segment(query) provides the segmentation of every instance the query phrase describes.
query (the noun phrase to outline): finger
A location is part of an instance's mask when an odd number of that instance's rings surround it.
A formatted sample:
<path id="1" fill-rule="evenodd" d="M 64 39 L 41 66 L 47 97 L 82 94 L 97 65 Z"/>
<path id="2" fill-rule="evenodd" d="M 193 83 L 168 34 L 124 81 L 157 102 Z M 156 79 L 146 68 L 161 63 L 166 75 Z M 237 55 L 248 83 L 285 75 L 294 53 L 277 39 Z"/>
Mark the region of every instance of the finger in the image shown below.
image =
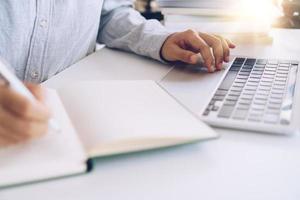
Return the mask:
<path id="1" fill-rule="evenodd" d="M 215 36 L 217 37 L 221 40 L 223 49 L 223 57 L 225 62 L 229 62 L 230 58 L 230 49 L 227 42 L 224 38 L 220 36 Z"/>
<path id="2" fill-rule="evenodd" d="M 199 33 L 200 37 L 203 38 L 203 39 L 213 50 L 215 61 L 215 66 L 219 71 L 222 67 L 222 66 L 224 58 L 223 56 L 224 54 L 222 43 L 220 39 L 212 35 L 204 33 Z"/>
<path id="3" fill-rule="evenodd" d="M 195 54 L 195 53 L 191 51 L 183 49 L 180 47 L 176 45 L 173 48 L 174 61 L 175 60 L 179 60 L 183 62 L 191 64 L 196 64 L 197 62 L 197 58 L 196 60 L 194 56 Z"/>
<path id="4" fill-rule="evenodd" d="M 21 95 L 17 93 L 6 87 L 0 87 L 0 102 L 5 109 L 10 111 L 14 113 L 16 115 L 23 118 L 30 120 L 44 121 L 49 119 L 50 117 L 50 113 L 47 107 L 37 101 L 36 102 L 32 102 Z"/>
<path id="5" fill-rule="evenodd" d="M 225 39 L 230 49 L 231 48 L 232 49 L 236 47 L 236 46 L 231 40 L 227 39 Z"/>
<path id="6" fill-rule="evenodd" d="M 41 122 L 36 122 L 25 120 L 21 118 L 14 116 L 13 114 L 6 110 L 1 107 L 0 108 L 0 117 L 1 127 L 3 127 L 10 136 L 17 140 L 24 140 L 35 137 L 39 136 L 41 131 L 43 131 L 44 125 L 43 125 L 44 123 L 47 127 L 48 122 L 47 121 Z"/>
<path id="7" fill-rule="evenodd" d="M 10 134 L 9 135 L 9 131 L 8 131 L 4 128 L 0 126 L 0 147 L 4 147 L 9 146 L 9 145 L 18 143 L 21 140 L 17 138 Z"/>
<path id="8" fill-rule="evenodd" d="M 210 48 L 204 40 L 195 32 L 188 32 L 188 37 L 186 37 L 186 42 L 193 48 L 196 53 L 198 53 L 200 52 L 203 58 L 205 66 L 207 67 L 210 72 L 212 72 L 214 71 L 213 62 L 214 64 L 214 59 L 211 51 Z"/>
<path id="9" fill-rule="evenodd" d="M 43 102 L 45 99 L 45 95 L 44 91 L 40 85 L 38 85 L 30 83 L 25 83 L 26 86 L 37 99 L 41 102 Z"/>

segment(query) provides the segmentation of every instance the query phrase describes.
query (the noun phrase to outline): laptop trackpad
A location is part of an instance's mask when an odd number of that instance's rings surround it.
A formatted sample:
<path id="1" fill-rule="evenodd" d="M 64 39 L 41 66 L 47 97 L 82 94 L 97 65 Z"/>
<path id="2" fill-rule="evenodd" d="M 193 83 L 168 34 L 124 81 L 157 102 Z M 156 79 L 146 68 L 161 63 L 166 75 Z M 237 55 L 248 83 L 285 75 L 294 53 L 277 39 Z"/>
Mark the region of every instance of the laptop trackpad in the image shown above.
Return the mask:
<path id="1" fill-rule="evenodd" d="M 225 70 L 218 71 L 214 73 L 209 73 L 202 68 L 190 66 L 177 66 L 172 70 L 161 80 L 159 84 L 174 97 L 182 103 L 189 109 L 193 112 L 198 114 L 203 111 L 205 107 L 211 98 L 213 93 L 221 79 L 225 71 Z"/>

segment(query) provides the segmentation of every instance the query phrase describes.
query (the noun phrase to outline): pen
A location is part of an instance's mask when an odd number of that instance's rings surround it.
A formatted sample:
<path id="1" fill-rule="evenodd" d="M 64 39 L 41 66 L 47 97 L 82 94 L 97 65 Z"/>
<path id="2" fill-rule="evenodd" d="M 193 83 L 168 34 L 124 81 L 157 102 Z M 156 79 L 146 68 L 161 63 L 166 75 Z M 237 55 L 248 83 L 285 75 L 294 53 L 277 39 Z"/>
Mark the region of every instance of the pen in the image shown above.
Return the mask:
<path id="1" fill-rule="evenodd" d="M 17 92 L 22 95 L 29 100 L 33 102 L 35 102 L 37 101 L 35 97 L 33 95 L 25 86 L 14 74 L 9 71 L 7 66 L 4 61 L 0 59 L 0 73 L 1 77 L 8 85 L 11 89 Z M 59 125 L 57 121 L 53 118 L 51 118 L 48 123 L 49 124 L 49 128 L 53 131 L 58 132 L 61 130 Z"/>

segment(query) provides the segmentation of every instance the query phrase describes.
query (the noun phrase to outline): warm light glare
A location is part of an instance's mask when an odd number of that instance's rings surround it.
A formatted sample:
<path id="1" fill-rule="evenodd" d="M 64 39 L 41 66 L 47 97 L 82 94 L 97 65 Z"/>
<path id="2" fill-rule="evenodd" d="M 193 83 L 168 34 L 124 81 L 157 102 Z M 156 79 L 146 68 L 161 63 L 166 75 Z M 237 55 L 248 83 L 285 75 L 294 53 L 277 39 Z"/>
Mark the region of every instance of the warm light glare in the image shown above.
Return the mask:
<path id="1" fill-rule="evenodd" d="M 278 7 L 275 6 L 274 1 L 275 0 L 240 0 L 236 8 L 238 11 L 240 17 L 242 18 L 244 17 L 251 18 L 256 21 L 261 22 L 268 23 L 272 23 L 275 18 L 279 15 L 279 11 Z"/>

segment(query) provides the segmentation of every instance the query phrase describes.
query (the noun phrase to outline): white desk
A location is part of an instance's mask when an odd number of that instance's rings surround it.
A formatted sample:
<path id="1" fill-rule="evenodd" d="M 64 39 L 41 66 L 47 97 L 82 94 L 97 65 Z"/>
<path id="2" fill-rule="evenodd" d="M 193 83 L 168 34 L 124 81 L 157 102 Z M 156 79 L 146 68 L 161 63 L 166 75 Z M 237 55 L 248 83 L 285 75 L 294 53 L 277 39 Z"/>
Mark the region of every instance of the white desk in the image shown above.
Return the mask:
<path id="1" fill-rule="evenodd" d="M 32 200 L 36 199 L 51 200 L 55 199 L 74 200 L 98 199 L 113 200 L 119 199 L 140 200 L 166 199 L 183 200 L 187 199 L 220 200 L 270 200 L 300 200 L 300 136 L 283 137 L 223 130 L 217 130 L 222 134 L 222 138 L 218 140 L 175 148 L 95 160 L 95 170 L 89 174 L 15 188 L 0 191 L 0 200 L 28 199 Z M 81 80 L 126 79 L 148 79 L 159 80 L 168 72 L 170 68 L 156 62 L 126 53 L 104 49 L 87 58 L 50 80 L 47 85 L 57 88 L 72 81 Z M 287 31 L 281 30 L 275 32 L 275 39 L 272 45 L 259 45 L 255 47 L 244 45 L 236 49 L 233 54 L 300 59 L 300 31 Z M 182 73 L 182 78 L 178 83 L 178 87 L 186 87 L 186 95 L 191 95 L 191 92 L 203 92 L 204 96 L 211 91 L 222 72 L 200 78 L 195 75 Z M 191 108 L 196 104 L 186 99 L 183 92 L 177 96 Z M 207 78 L 211 80 L 210 84 L 203 86 Z"/>

